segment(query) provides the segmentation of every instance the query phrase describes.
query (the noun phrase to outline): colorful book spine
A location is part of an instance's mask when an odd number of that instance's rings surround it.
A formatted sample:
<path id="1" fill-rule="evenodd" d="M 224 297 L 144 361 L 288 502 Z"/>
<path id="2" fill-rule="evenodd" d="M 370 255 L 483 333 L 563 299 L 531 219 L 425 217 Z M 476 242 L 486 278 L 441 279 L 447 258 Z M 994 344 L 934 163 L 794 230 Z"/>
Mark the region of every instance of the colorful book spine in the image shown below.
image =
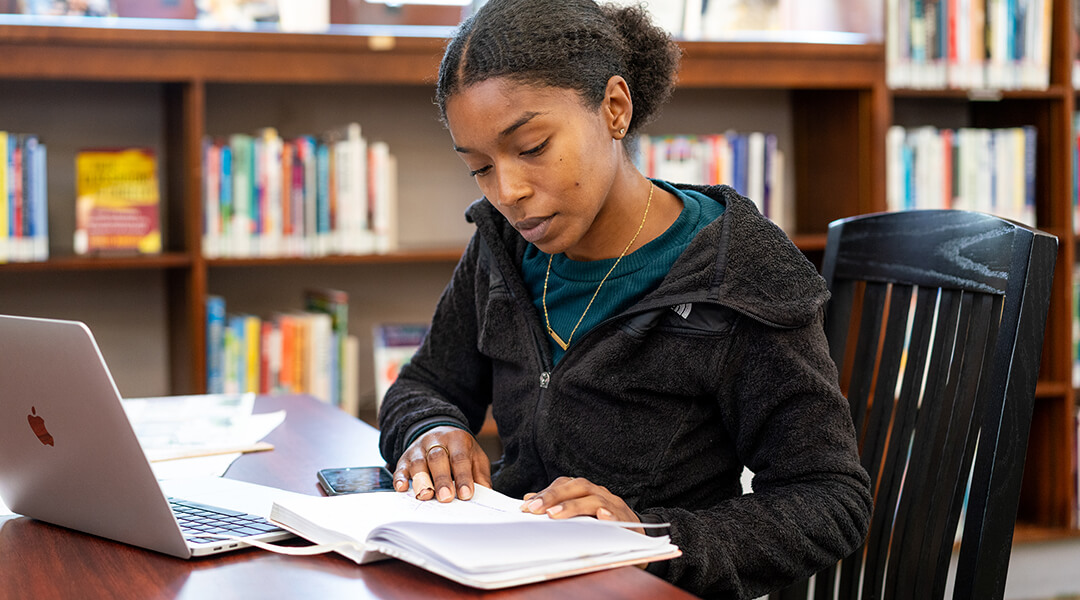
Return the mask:
<path id="1" fill-rule="evenodd" d="M 885 15 L 887 84 L 894 88 L 924 88 L 933 89 L 954 88 L 978 90 L 1045 89 L 1049 86 L 1053 0 L 887 0 Z M 1076 77 L 1080 80 L 1080 68 L 1076 68 Z"/>
<path id="2" fill-rule="evenodd" d="M 648 177 L 679 183 L 703 185 L 727 184 L 754 202 L 762 213 L 786 231 L 795 231 L 794 213 L 785 192 L 785 168 L 784 153 L 779 147 L 777 136 L 771 133 L 755 132 L 744 133 L 729 131 L 722 134 L 697 135 L 641 136 L 635 160 L 636 167 Z"/>
<path id="3" fill-rule="evenodd" d="M 206 388 L 208 393 L 225 393 L 225 331 L 226 307 L 224 297 L 212 295 L 206 301 L 207 325 L 206 329 L 207 359 L 206 365 L 207 381 Z"/>
<path id="4" fill-rule="evenodd" d="M 386 392 L 396 379 L 402 367 L 409 362 L 427 335 L 428 326 L 423 324 L 379 324 L 373 328 L 373 351 L 375 374 L 375 389 L 376 411 L 380 406 Z"/>
<path id="5" fill-rule="evenodd" d="M 342 371 L 345 360 L 346 345 L 348 336 L 348 295 L 343 290 L 325 289 L 312 289 L 304 291 L 304 302 L 306 310 L 325 314 L 330 317 L 331 329 L 331 343 L 333 350 L 329 355 L 330 373 L 330 403 L 340 406 L 343 402 L 343 380 Z"/>
<path id="6" fill-rule="evenodd" d="M 305 310 L 282 311 L 265 318 L 253 314 L 226 312 L 226 300 L 217 294 L 206 298 L 207 362 L 207 391 L 211 393 L 229 393 L 252 392 L 264 394 L 307 394 L 356 414 L 359 406 L 357 340 L 347 330 L 348 300 L 346 293 L 336 290 L 319 289 L 306 291 L 303 299 Z"/>
<path id="7" fill-rule="evenodd" d="M 1035 226 L 1036 127 L 1031 126 L 993 129 L 962 128 L 957 130 L 922 127 L 908 129 L 893 125 L 886 134 L 886 197 L 888 211 L 916 209 L 961 209 L 991 213 L 1029 225 Z"/>
<path id="8" fill-rule="evenodd" d="M 11 262 L 31 262 L 48 260 L 49 255 L 48 232 L 47 149 L 37 135 L 0 131 L 0 263 Z"/>
<path id="9" fill-rule="evenodd" d="M 368 142 L 355 122 L 318 136 L 304 135 L 285 140 L 274 128 L 263 128 L 254 135 L 232 134 L 225 141 L 209 137 L 203 143 L 203 251 L 206 258 L 350 255 L 391 252 L 397 249 L 397 172 L 395 159 L 385 141 Z"/>

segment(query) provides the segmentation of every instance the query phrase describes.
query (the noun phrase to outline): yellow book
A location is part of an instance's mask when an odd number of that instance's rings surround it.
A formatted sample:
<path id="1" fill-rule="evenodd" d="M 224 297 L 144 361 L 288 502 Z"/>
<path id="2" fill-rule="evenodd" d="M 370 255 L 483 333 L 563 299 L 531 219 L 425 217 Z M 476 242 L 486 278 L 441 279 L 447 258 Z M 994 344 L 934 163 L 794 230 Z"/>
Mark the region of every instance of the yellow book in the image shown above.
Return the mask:
<path id="1" fill-rule="evenodd" d="M 260 393 L 261 369 L 261 349 L 262 321 L 258 316 L 249 315 L 244 318 L 244 336 L 245 346 L 244 353 L 246 364 L 246 382 L 243 391 L 256 393 Z"/>
<path id="2" fill-rule="evenodd" d="M 74 239 L 74 248 L 77 254 L 114 253 L 157 254 L 162 246 L 159 213 L 159 188 L 156 158 L 152 150 L 144 148 L 84 150 L 78 153 L 76 159 L 76 227 Z"/>

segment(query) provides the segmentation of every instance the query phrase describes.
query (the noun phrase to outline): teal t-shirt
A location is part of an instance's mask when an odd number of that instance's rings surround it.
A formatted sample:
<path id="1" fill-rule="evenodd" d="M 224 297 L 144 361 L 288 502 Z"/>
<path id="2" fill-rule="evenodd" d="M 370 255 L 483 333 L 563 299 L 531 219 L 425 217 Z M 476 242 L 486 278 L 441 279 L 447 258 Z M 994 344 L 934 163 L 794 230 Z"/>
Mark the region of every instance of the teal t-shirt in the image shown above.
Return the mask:
<path id="1" fill-rule="evenodd" d="M 623 257 L 602 287 L 575 332 L 575 327 L 604 277 L 617 259 L 574 261 L 559 253 L 552 258 L 547 294 L 547 308 L 552 329 L 565 341 L 569 339 L 571 348 L 595 326 L 632 305 L 658 286 L 675 262 L 699 231 L 723 213 L 723 204 L 699 192 L 678 190 L 664 181 L 653 180 L 657 186 L 676 195 L 683 202 L 683 208 L 678 218 L 664 233 L 637 250 Z M 523 276 L 541 320 L 544 324 L 542 297 L 549 256 L 531 244 L 525 250 L 522 265 Z M 548 335 L 555 365 L 563 358 L 564 350 Z"/>

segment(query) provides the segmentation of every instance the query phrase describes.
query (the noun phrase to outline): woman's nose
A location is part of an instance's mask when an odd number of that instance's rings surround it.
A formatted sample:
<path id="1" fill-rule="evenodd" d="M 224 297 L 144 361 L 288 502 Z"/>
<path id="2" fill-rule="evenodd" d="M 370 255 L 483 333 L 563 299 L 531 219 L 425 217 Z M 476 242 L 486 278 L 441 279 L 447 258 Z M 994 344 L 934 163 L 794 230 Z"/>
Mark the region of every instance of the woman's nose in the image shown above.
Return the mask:
<path id="1" fill-rule="evenodd" d="M 497 180 L 497 202 L 503 206 L 511 206 L 515 205 L 529 195 L 529 187 L 526 180 L 519 171 L 512 168 L 508 168 L 504 167 L 496 172 Z"/>

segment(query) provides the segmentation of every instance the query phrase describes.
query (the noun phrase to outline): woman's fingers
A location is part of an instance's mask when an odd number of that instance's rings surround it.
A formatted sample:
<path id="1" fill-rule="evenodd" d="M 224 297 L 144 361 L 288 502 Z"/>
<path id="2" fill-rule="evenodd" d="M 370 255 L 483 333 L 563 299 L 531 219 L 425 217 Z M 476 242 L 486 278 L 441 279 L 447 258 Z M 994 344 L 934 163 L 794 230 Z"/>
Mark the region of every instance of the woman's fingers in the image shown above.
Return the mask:
<path id="1" fill-rule="evenodd" d="M 434 497 L 441 502 L 448 502 L 454 499 L 454 477 L 452 473 L 450 462 L 450 453 L 446 445 L 436 442 L 425 447 L 424 456 L 434 489 Z"/>
<path id="2" fill-rule="evenodd" d="M 417 499 L 424 500 L 436 499 L 441 502 L 450 502 L 456 497 L 467 499 L 472 498 L 474 483 L 490 486 L 490 464 L 486 455 L 470 433 L 454 427 L 437 427 L 417 439 L 400 458 L 394 475 L 395 489 L 399 491 L 407 491 L 410 479 Z"/>
<path id="3" fill-rule="evenodd" d="M 522 507 L 523 511 L 538 514 L 546 514 L 550 517 L 560 519 L 582 516 L 590 516 L 603 520 L 634 522 L 640 521 L 635 512 L 620 498 L 602 486 L 597 485 L 583 478 L 567 478 L 563 477 L 556 480 L 544 490 L 535 494 L 526 495 Z"/>

